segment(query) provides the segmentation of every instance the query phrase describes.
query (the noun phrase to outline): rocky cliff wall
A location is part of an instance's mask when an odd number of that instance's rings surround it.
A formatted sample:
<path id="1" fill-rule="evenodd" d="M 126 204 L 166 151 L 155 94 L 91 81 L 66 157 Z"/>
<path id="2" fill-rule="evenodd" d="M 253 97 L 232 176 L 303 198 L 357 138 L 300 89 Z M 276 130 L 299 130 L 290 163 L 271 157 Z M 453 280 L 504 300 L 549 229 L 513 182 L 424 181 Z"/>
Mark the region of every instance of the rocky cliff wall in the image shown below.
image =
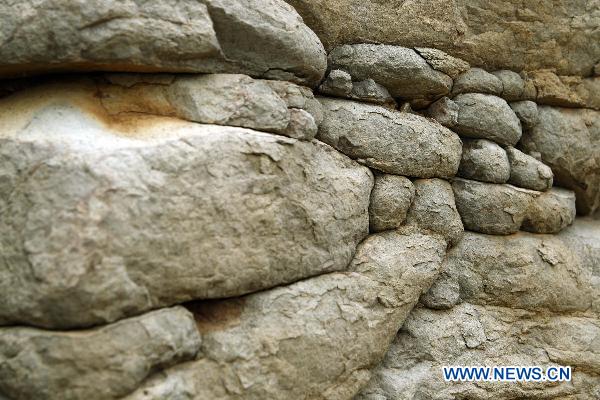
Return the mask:
<path id="1" fill-rule="evenodd" d="M 298 10 L 280 0 L 224 1 L 181 1 L 73 2 L 47 0 L 0 3 L 0 334 L 0 399 L 7 399 L 191 399 L 600 399 L 600 160 L 600 92 L 598 88 L 598 8 L 594 1 L 516 9 L 512 3 L 442 4 L 289 1 Z M 557 365 L 572 366 L 571 382 L 443 382 L 443 365 Z M 542 29 L 543 22 L 570 20 L 568 27 Z"/>

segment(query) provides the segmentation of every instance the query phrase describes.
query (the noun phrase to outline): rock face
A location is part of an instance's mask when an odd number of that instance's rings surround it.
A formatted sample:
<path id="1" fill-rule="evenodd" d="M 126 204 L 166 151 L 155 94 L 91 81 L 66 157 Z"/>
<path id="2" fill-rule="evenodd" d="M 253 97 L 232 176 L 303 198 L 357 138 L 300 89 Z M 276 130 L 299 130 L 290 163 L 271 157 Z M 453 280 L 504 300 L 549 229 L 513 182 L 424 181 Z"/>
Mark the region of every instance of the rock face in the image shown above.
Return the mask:
<path id="1" fill-rule="evenodd" d="M 415 197 L 408 212 L 406 221 L 408 225 L 416 225 L 422 229 L 436 233 L 443 236 L 449 244 L 455 245 L 461 238 L 464 230 L 459 213 L 456 208 L 452 186 L 445 180 L 435 178 L 433 179 L 419 179 L 414 181 L 415 193 Z"/>
<path id="2" fill-rule="evenodd" d="M 541 106 L 539 110 L 539 124 L 525 134 L 519 145 L 527 153 L 536 153 L 540 155 L 542 161 L 551 168 L 554 174 L 554 181 L 559 185 L 574 191 L 577 199 L 577 211 L 581 214 L 589 214 L 600 208 L 600 112 L 583 109 L 579 110 Z"/>
<path id="3" fill-rule="evenodd" d="M 415 188 L 412 182 L 407 178 L 400 176 L 385 174 L 375 175 L 375 182 L 371 194 L 369 210 L 370 230 L 373 232 L 395 229 L 401 226 L 405 220 L 415 194 Z"/>
<path id="4" fill-rule="evenodd" d="M 510 177 L 508 182 L 517 186 L 534 190 L 543 191 L 547 190 L 552 187 L 553 181 L 553 174 L 551 168 L 532 157 L 512 147 L 506 149 L 510 166 Z"/>
<path id="5" fill-rule="evenodd" d="M 599 396 L 598 360 L 600 349 L 597 338 L 600 333 L 598 295 L 600 291 L 599 272 L 593 259 L 599 255 L 600 245 L 597 238 L 600 233 L 598 221 L 581 220 L 557 235 L 536 235 L 521 233 L 507 237 L 492 236 L 466 232 L 461 242 L 449 252 L 445 271 L 421 301 L 425 306 L 442 304 L 442 307 L 416 307 L 403 325 L 381 365 L 375 369 L 372 380 L 356 399 L 446 399 L 458 395 L 467 398 L 487 399 L 530 398 L 564 398 L 591 399 Z M 459 382 L 445 383 L 440 369 L 445 365 L 568 365 L 573 368 L 572 382 L 544 383 Z"/>
<path id="6" fill-rule="evenodd" d="M 325 116 L 318 133 L 317 138 L 363 164 L 386 173 L 415 177 L 450 177 L 456 173 L 460 160 L 461 142 L 457 135 L 433 121 L 417 115 L 392 111 L 382 107 L 344 100 L 325 98 L 320 98 Z"/>
<path id="7" fill-rule="evenodd" d="M 508 158 L 505 150 L 495 143 L 484 139 L 477 139 L 473 140 L 465 140 L 463 143 L 463 149 L 461 161 L 459 166 L 458 175 L 464 178 L 493 183 L 504 183 L 508 181 L 511 172 Z"/>
<path id="8" fill-rule="evenodd" d="M 494 75 L 480 68 L 472 68 L 455 78 L 452 90 L 452 94 L 455 95 L 463 93 L 482 93 L 500 96 L 503 91 L 503 85 L 501 80 Z"/>
<path id="9" fill-rule="evenodd" d="M 192 305 L 204 346 L 196 361 L 171 368 L 154 376 L 126 399 L 131 400 L 144 399 L 187 398 L 191 392 L 195 398 L 242 399 L 304 399 L 315 398 L 350 399 L 370 378 L 369 369 L 379 362 L 396 332 L 421 294 L 438 274 L 446 245 L 442 239 L 416 233 L 387 232 L 368 237 L 359 247 L 348 272 L 327 274 L 268 291 L 249 295 L 244 298 Z"/>
<path id="10" fill-rule="evenodd" d="M 434 0 L 426 3 L 418 2 L 395 1 L 359 3 L 354 0 L 340 0 L 330 1 L 325 4 L 317 0 L 285 0 L 297 9 L 309 27 L 316 32 L 328 50 L 347 43 L 375 42 L 410 47 L 434 47 L 467 61 L 473 66 L 489 70 L 506 69 L 515 71 L 554 68 L 562 75 L 591 75 L 600 57 L 600 43 L 598 29 L 598 6 L 587 1 L 559 3 L 538 2 L 524 4 L 516 0 Z"/>
<path id="11" fill-rule="evenodd" d="M 151 115 L 107 115 L 92 92 L 54 88 L 50 90 L 18 94 L 2 100 L 0 120 L 4 123 L 0 139 L 0 245 L 3 250 L 0 265 L 0 315 L 0 324 L 24 323 L 47 327 L 63 328 L 107 322 L 153 308 L 193 299 L 234 296 L 345 267 L 351 259 L 356 245 L 368 234 L 368 207 L 373 178 L 370 172 L 326 145 L 316 142 L 302 142 L 246 129 L 203 125 Z"/>
<path id="12" fill-rule="evenodd" d="M 350 74 L 354 80 L 362 80 L 370 78 L 387 88 L 392 96 L 407 99 L 429 99 L 434 100 L 449 93 L 452 85 L 452 79 L 448 75 L 433 68 L 413 49 L 394 46 L 363 44 L 345 45 L 333 49 L 329 55 L 329 63 L 331 68 L 344 70 Z"/>
<path id="13" fill-rule="evenodd" d="M 459 134 L 473 138 L 477 138 L 488 139 L 504 145 L 510 145 L 514 146 L 519 140 L 522 134 L 521 127 L 519 120 L 506 101 L 496 96 L 476 93 L 470 93 L 466 94 L 460 94 L 453 99 L 459 107 L 457 122 L 453 129 Z"/>
<path id="14" fill-rule="evenodd" d="M 5 22 L 0 29 L 0 75 L 5 76 L 54 70 L 97 70 L 155 72 L 224 72 L 245 73 L 253 76 L 294 81 L 312 86 L 321 79 L 326 67 L 326 56 L 322 45 L 316 35 L 307 27 L 294 9 L 280 0 L 227 1 L 223 0 L 180 1 L 173 5 L 167 5 L 159 1 L 129 1 L 116 4 L 93 1 L 73 3 L 58 0 L 28 1 L 17 4 L 7 3 L 0 6 L 0 14 Z"/>
<path id="15" fill-rule="evenodd" d="M 558 233 L 568 226 L 574 221 L 576 213 L 575 195 L 572 191 L 559 188 L 553 188 L 548 191 L 535 198 L 530 206 L 527 216 L 522 225 L 522 229 L 526 231 L 538 233 Z"/>
<path id="16" fill-rule="evenodd" d="M 508 235 L 518 231 L 526 216 L 533 198 L 540 193 L 524 189 L 522 189 L 506 184 L 492 184 L 456 178 L 452 185 L 455 197 L 456 205 L 466 229 L 478 232 L 497 235 Z"/>
<path id="17" fill-rule="evenodd" d="M 0 392 L 13 399 L 109 399 L 118 398 L 131 392 L 148 376 L 159 368 L 166 368 L 178 363 L 194 359 L 201 347 L 201 338 L 191 313 L 179 306 L 169 309 L 157 310 L 141 316 L 120 321 L 114 324 L 85 331 L 67 332 L 51 331 L 22 327 L 0 328 Z"/>

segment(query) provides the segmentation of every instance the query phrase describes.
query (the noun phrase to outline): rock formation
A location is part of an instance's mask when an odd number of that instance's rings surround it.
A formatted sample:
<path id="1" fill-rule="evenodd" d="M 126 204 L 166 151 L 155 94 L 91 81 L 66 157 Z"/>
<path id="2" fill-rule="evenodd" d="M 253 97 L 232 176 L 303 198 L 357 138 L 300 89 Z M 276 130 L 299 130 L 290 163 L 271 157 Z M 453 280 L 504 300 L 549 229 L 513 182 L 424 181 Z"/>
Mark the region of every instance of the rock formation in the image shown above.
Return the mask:
<path id="1" fill-rule="evenodd" d="M 525 5 L 515 1 L 381 2 L 292 0 L 100 1 L 28 0 L 0 5 L 0 400 L 255 400 L 600 399 L 600 7 L 593 1 Z M 446 366 L 570 366 L 573 378 L 566 382 L 445 382 L 441 369 Z"/>

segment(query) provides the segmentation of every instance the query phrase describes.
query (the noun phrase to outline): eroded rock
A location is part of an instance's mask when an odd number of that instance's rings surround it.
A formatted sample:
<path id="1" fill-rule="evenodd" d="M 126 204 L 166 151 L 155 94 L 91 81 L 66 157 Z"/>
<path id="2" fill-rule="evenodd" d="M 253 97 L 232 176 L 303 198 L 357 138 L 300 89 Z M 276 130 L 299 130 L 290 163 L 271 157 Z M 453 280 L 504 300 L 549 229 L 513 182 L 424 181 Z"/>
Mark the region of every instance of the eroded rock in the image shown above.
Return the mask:
<path id="1" fill-rule="evenodd" d="M 152 309 L 194 299 L 235 296 L 347 267 L 357 245 L 368 232 L 368 207 L 373 178 L 371 172 L 323 143 L 300 141 L 241 128 L 197 124 L 175 119 L 142 114 L 110 116 L 100 104 L 93 91 L 54 87 L 45 91 L 32 91 L 2 99 L 0 120 L 4 127 L 0 135 L 0 244 L 3 256 L 0 263 L 0 324 L 26 323 L 44 327 L 65 328 L 108 322 Z"/>
<path id="2" fill-rule="evenodd" d="M 525 90 L 525 83 L 522 77 L 517 73 L 513 71 L 507 70 L 498 70 L 491 73 L 495 76 L 501 81 L 502 85 L 502 91 L 501 95 L 505 100 L 510 101 L 524 100 Z"/>
<path id="3" fill-rule="evenodd" d="M 456 132 L 462 135 L 473 138 L 479 138 L 491 140 L 500 144 L 513 146 L 518 142 L 521 137 L 522 132 L 519 120 L 506 101 L 498 97 L 491 95 L 474 93 L 458 94 L 453 100 L 459 107 L 458 119 L 456 124 L 453 128 Z"/>
<path id="4" fill-rule="evenodd" d="M 514 185 L 532 190 L 545 191 L 552 187 L 553 181 L 553 174 L 551 168 L 533 157 L 511 147 L 507 147 L 506 150 L 510 166 L 510 177 L 508 182 Z"/>
<path id="5" fill-rule="evenodd" d="M 68 400 L 79 399 L 99 400 L 119 398 L 131 392 L 158 369 L 194 359 L 201 346 L 201 339 L 192 314 L 180 306 L 154 311 L 138 317 L 126 319 L 107 326 L 81 331 L 49 331 L 25 327 L 0 327 L 0 393 L 14 400 L 27 399 Z"/>
<path id="6" fill-rule="evenodd" d="M 503 91 L 503 85 L 501 80 L 494 75 L 480 68 L 472 68 L 457 77 L 454 81 L 452 88 L 452 94 L 455 95 L 463 93 L 479 93 L 490 94 L 500 96 Z"/>
<path id="7" fill-rule="evenodd" d="M 52 71 L 95 70 L 112 71 L 163 72 L 242 73 L 262 78 L 290 80 L 312 86 L 319 82 L 326 70 L 326 54 L 318 38 L 304 23 L 294 8 L 279 0 L 226 1 L 222 0 L 182 1 L 168 5 L 156 0 L 107 3 L 92 1 L 73 4 L 59 0 L 25 1 L 18 4 L 6 3 L 0 6 L 0 14 L 5 16 L 0 35 L 3 43 L 0 50 L 0 75 L 5 76 Z"/>
<path id="8" fill-rule="evenodd" d="M 401 176 L 385 174 L 380 174 L 375 176 L 375 181 L 370 200 L 369 212 L 370 228 L 371 232 L 376 232 L 398 228 L 404 223 L 409 208 L 413 200 L 415 193 L 415 189 L 413 183 L 408 179 Z"/>
<path id="9" fill-rule="evenodd" d="M 526 129 L 530 129 L 534 126 L 539 122 L 539 118 L 537 105 L 535 102 L 528 100 L 512 102 L 511 101 L 510 106 L 517 116 L 521 122 L 522 126 Z"/>
<path id="10" fill-rule="evenodd" d="M 461 161 L 459 166 L 458 175 L 464 178 L 493 183 L 503 183 L 507 182 L 510 176 L 510 169 L 509 160 L 505 150 L 495 143 L 484 139 L 476 139 L 472 140 L 463 140 L 463 149 Z"/>
<path id="11" fill-rule="evenodd" d="M 522 230 L 538 233 L 557 233 L 571 224 L 574 220 L 576 214 L 575 193 L 569 190 L 555 187 L 537 197 L 532 203 L 522 226 Z"/>
<path id="12" fill-rule="evenodd" d="M 460 160 L 461 142 L 457 135 L 435 122 L 417 115 L 389 110 L 383 107 L 345 100 L 328 98 L 320 98 L 325 114 L 325 118 L 320 126 L 317 138 L 363 164 L 386 173 L 415 177 L 449 177 L 455 175 Z"/>

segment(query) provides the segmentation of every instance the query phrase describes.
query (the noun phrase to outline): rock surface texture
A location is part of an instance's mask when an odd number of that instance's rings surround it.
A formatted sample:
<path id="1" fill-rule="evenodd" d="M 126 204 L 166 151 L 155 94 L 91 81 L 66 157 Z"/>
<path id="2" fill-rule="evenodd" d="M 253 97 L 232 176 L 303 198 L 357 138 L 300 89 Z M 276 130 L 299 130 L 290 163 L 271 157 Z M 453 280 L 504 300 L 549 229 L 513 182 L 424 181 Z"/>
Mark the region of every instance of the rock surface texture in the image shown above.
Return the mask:
<path id="1" fill-rule="evenodd" d="M 0 400 L 598 400 L 600 393 L 600 6 L 597 0 L 550 1 L 484 0 L 415 1 L 301 0 L 124 0 L 120 1 L 0 0 Z M 505 382 L 480 379 L 445 382 L 443 366 L 569 367 L 572 379 L 529 381 Z"/>

